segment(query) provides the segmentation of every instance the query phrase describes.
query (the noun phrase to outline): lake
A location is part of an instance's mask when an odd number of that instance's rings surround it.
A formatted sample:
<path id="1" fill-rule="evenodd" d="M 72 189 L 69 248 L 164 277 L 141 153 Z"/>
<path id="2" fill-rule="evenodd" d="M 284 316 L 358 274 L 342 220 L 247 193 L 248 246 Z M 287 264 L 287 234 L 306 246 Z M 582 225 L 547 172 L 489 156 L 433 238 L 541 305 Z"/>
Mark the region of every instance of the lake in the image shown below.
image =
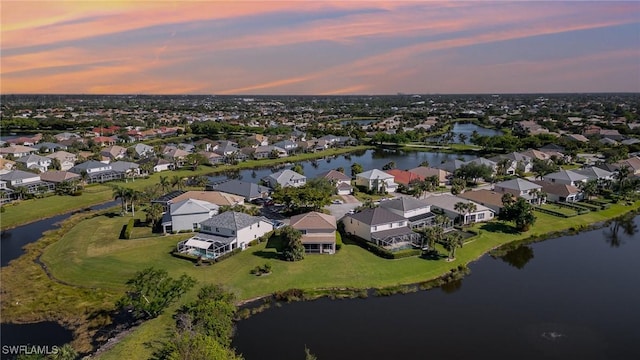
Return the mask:
<path id="1" fill-rule="evenodd" d="M 451 130 L 454 136 L 451 142 L 454 143 L 461 143 L 458 137 L 459 134 L 465 134 L 467 137 L 466 143 L 469 144 L 471 143 L 471 137 L 474 131 L 483 136 L 499 136 L 504 134 L 501 131 L 482 127 L 477 125 L 473 123 L 469 123 L 455 122 Z M 439 136 L 428 139 L 432 141 L 437 141 L 443 137 Z"/>
<path id="2" fill-rule="evenodd" d="M 333 158 L 319 159 L 315 161 L 304 161 L 299 163 L 303 166 L 304 174 L 307 178 L 312 178 L 323 172 L 340 167 L 343 167 L 347 175 L 350 175 L 350 168 L 353 163 L 358 163 L 363 166 L 364 171 L 370 170 L 375 168 L 380 169 L 386 164 L 392 161 L 395 162 L 396 168 L 405 170 L 419 166 L 424 161 L 428 161 L 430 165 L 434 165 L 454 159 L 471 160 L 477 157 L 473 155 L 415 151 L 406 151 L 395 149 L 370 149 L 337 156 Z M 264 177 L 285 168 L 290 168 L 294 165 L 289 165 L 281 167 L 265 168 L 252 170 L 250 169 L 235 172 L 230 176 L 246 181 L 257 182 Z M 224 179 L 226 175 L 218 175 L 209 177 L 214 181 Z"/>
<path id="3" fill-rule="evenodd" d="M 420 359 L 431 358 L 464 359 L 468 358 L 515 359 L 639 359 L 640 319 L 640 283 L 637 278 L 640 271 L 640 238 L 637 233 L 640 216 L 626 222 L 572 236 L 566 236 L 519 248 L 498 259 L 486 255 L 470 266 L 473 273 L 461 281 L 441 288 L 403 295 L 344 300 L 321 299 L 316 301 L 292 303 L 270 309 L 238 323 L 233 345 L 247 359 L 303 359 L 305 345 L 320 359 Z"/>

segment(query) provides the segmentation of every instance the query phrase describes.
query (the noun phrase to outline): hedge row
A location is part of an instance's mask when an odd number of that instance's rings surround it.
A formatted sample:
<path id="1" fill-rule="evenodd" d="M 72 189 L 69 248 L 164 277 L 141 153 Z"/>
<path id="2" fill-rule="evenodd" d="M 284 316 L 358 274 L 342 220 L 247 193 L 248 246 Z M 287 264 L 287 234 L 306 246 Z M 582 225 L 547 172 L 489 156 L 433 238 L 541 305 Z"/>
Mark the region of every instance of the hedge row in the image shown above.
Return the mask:
<path id="1" fill-rule="evenodd" d="M 590 209 L 587 208 L 577 204 L 572 203 L 554 202 L 553 204 L 563 208 L 566 208 L 577 211 L 579 215 L 583 214 L 588 213 Z"/>
<path id="2" fill-rule="evenodd" d="M 572 217 L 577 215 L 577 213 L 570 215 L 559 212 L 553 210 L 540 207 L 536 207 L 538 206 L 534 207 L 534 210 L 537 211 L 551 215 L 559 217 L 566 218 Z"/>
<path id="3" fill-rule="evenodd" d="M 376 255 L 386 259 L 397 259 L 414 256 L 418 256 L 422 252 L 418 249 L 413 249 L 401 250 L 396 252 L 392 252 L 386 249 L 364 239 L 360 238 L 356 236 L 349 236 L 349 239 L 354 241 L 360 246 Z"/>
<path id="4" fill-rule="evenodd" d="M 131 235 L 135 224 L 135 218 L 134 220 L 133 218 L 129 220 L 124 231 L 124 239 L 131 239 Z"/>

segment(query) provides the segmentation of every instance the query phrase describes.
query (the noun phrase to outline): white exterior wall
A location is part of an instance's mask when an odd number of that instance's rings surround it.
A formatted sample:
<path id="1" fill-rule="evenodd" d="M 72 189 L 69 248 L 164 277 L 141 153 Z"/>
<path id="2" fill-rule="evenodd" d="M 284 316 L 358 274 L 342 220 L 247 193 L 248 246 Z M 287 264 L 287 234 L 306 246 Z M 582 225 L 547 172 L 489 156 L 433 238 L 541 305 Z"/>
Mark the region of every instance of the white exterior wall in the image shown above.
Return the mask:
<path id="1" fill-rule="evenodd" d="M 350 217 L 345 217 L 343 221 L 345 228 L 345 232 L 355 235 L 368 241 L 371 241 L 371 228 L 370 226 Z"/>
<path id="2" fill-rule="evenodd" d="M 400 215 L 406 217 L 404 218 L 409 218 L 415 216 L 424 214 L 430 212 L 431 207 L 430 206 L 426 206 L 426 207 L 421 208 L 408 211 L 407 210 L 404 214 L 400 214 Z"/>
<path id="3" fill-rule="evenodd" d="M 18 185 L 22 185 L 26 184 L 40 181 L 40 177 L 37 175 L 36 175 L 33 177 L 24 179 L 12 180 L 11 183 L 12 186 Z"/>
<path id="4" fill-rule="evenodd" d="M 245 249 L 249 242 L 257 239 L 262 236 L 268 232 L 273 230 L 273 225 L 265 221 L 260 221 L 252 225 L 239 230 L 237 236 L 237 243 L 239 248 Z"/>
<path id="5" fill-rule="evenodd" d="M 74 162 L 69 161 L 65 160 L 60 162 L 61 167 L 61 171 L 67 171 L 72 168 L 75 164 Z"/>
<path id="6" fill-rule="evenodd" d="M 199 223 L 212 217 L 216 212 L 212 211 L 210 212 L 205 212 L 192 214 L 178 215 L 172 215 L 171 219 L 172 221 L 172 230 L 175 231 L 185 231 L 183 230 L 193 231 L 193 223 Z"/>
<path id="7" fill-rule="evenodd" d="M 153 171 L 156 172 L 166 171 L 170 169 L 171 164 L 165 164 L 161 165 L 158 165 L 154 166 Z"/>
<path id="8" fill-rule="evenodd" d="M 109 166 L 104 166 L 97 168 L 88 169 L 87 172 L 89 174 L 95 173 L 112 170 L 112 168 L 109 164 Z"/>

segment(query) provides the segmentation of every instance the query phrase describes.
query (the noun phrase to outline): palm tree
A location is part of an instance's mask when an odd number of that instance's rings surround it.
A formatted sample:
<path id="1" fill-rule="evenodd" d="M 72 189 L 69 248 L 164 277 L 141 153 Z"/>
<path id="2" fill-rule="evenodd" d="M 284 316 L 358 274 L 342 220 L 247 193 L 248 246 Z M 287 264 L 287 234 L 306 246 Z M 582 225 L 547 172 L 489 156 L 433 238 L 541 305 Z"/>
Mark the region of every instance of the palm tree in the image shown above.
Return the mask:
<path id="1" fill-rule="evenodd" d="M 435 218 L 435 224 L 439 227 L 443 229 L 447 226 L 446 225 L 450 223 L 450 221 L 448 217 L 442 214 L 438 214 Z"/>
<path id="2" fill-rule="evenodd" d="M 132 216 L 135 217 L 135 203 L 139 201 L 143 198 L 143 194 L 133 189 L 127 189 L 127 192 L 128 198 L 131 204 Z"/>
<path id="3" fill-rule="evenodd" d="M 445 247 L 449 252 L 448 257 L 449 261 L 455 260 L 455 253 L 457 248 L 462 247 L 464 243 L 462 237 L 460 233 L 456 231 L 447 235 L 445 239 Z"/>
<path id="4" fill-rule="evenodd" d="M 586 182 L 581 182 L 579 185 L 580 190 L 582 191 L 585 196 L 587 200 L 590 200 L 592 196 L 597 194 L 598 192 L 598 184 L 597 180 L 593 179 L 591 179 Z"/>
<path id="5" fill-rule="evenodd" d="M 463 145 L 466 144 L 466 139 L 467 141 L 468 137 L 467 135 L 463 133 L 459 133 L 458 135 L 458 139 Z"/>
<path id="6" fill-rule="evenodd" d="M 158 183 L 160 187 L 164 193 L 168 192 L 171 187 L 171 184 L 168 178 L 168 176 L 160 176 L 159 181 L 159 183 Z"/>
<path id="7" fill-rule="evenodd" d="M 161 204 L 157 203 L 153 203 L 145 209 L 146 215 L 146 219 L 147 223 L 150 223 L 152 228 L 155 228 L 158 223 L 162 218 L 163 212 L 163 208 Z"/>
<path id="8" fill-rule="evenodd" d="M 114 200 L 120 199 L 121 200 L 122 208 L 122 213 L 126 213 L 127 211 L 127 203 L 129 191 L 129 189 L 127 188 L 122 187 L 118 186 L 113 186 L 113 194 Z"/>
<path id="9" fill-rule="evenodd" d="M 27 188 L 24 186 L 20 186 L 15 188 L 15 192 L 19 200 L 23 200 L 29 193 Z"/>
<path id="10" fill-rule="evenodd" d="M 467 208 L 466 203 L 462 202 L 458 202 L 454 204 L 454 210 L 460 214 L 461 219 L 461 223 L 464 224 L 466 223 L 465 218 L 464 220 L 463 214 L 465 214 L 467 210 Z"/>
<path id="11" fill-rule="evenodd" d="M 185 185 L 185 179 L 177 175 L 174 175 L 171 180 L 171 184 L 173 188 L 178 188 L 176 189 L 181 190 L 183 189 Z"/>
<path id="12" fill-rule="evenodd" d="M 470 202 L 468 203 L 467 203 L 465 208 L 466 212 L 466 214 L 469 214 L 477 211 L 477 207 L 475 203 Z"/>

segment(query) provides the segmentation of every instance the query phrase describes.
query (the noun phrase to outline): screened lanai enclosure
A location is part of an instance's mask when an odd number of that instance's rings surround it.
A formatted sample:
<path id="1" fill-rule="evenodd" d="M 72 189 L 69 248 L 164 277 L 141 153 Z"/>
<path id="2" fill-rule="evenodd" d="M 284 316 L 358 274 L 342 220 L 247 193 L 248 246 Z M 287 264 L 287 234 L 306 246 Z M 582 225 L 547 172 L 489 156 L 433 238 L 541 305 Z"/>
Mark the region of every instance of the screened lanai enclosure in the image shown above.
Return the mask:
<path id="1" fill-rule="evenodd" d="M 414 246 L 420 246 L 422 239 L 422 235 L 413 231 L 407 227 L 402 227 L 376 232 L 371 234 L 371 239 L 376 245 L 381 246 L 391 251 L 404 249 L 413 247 Z"/>
<path id="2" fill-rule="evenodd" d="M 236 246 L 235 237 L 225 237 L 206 234 L 199 234 L 195 236 L 178 243 L 177 248 L 178 252 L 194 256 L 201 256 L 208 259 L 214 259 L 233 250 Z"/>

